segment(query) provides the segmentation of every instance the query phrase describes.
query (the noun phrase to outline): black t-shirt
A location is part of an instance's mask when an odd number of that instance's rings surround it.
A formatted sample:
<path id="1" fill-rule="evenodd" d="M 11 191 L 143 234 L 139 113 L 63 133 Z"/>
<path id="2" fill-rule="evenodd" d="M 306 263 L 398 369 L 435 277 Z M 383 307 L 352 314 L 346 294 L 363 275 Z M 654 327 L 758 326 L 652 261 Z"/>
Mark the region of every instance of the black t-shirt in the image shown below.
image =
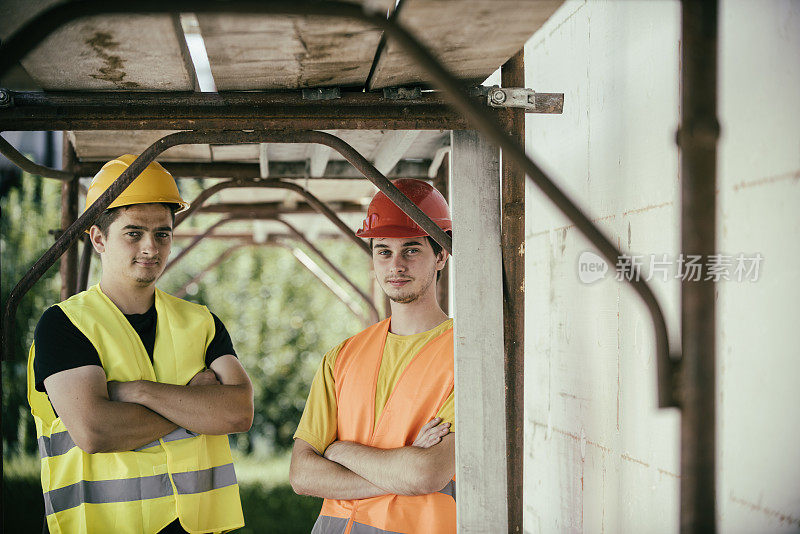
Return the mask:
<path id="1" fill-rule="evenodd" d="M 87 365 L 101 365 L 98 352 L 89 340 L 67 317 L 60 307 L 52 306 L 44 312 L 38 323 L 34 335 L 35 351 L 34 366 L 35 386 L 38 391 L 45 392 L 43 381 L 55 373 Z M 152 362 L 156 333 L 157 316 L 155 304 L 144 314 L 124 315 L 140 338 Z M 229 354 L 236 356 L 229 333 L 217 316 L 212 313 L 215 326 L 215 334 L 206 351 L 205 360 L 206 367 L 210 367 L 211 363 L 218 357 Z"/>

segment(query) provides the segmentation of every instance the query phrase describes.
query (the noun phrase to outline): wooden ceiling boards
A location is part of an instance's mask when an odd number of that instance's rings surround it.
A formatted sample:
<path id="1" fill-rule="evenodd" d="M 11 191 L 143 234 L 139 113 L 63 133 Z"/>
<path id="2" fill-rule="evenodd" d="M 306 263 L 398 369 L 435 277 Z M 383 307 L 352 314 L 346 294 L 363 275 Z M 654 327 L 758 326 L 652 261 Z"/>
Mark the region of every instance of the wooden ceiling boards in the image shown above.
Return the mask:
<path id="1" fill-rule="evenodd" d="M 557 0 L 404 0 L 397 13 L 398 21 L 421 41 L 458 78 L 479 84 L 522 48 L 525 43 L 564 1 Z M 428 82 L 428 77 L 416 63 L 395 43 L 390 40 L 380 55 L 369 86 L 370 90 Z"/>
<path id="2" fill-rule="evenodd" d="M 44 90 L 112 90 L 143 91 L 192 91 L 195 85 L 194 70 L 185 45 L 184 37 L 176 18 L 170 15 L 104 15 L 84 18 L 69 23 L 53 32 L 20 62 L 28 73 Z"/>

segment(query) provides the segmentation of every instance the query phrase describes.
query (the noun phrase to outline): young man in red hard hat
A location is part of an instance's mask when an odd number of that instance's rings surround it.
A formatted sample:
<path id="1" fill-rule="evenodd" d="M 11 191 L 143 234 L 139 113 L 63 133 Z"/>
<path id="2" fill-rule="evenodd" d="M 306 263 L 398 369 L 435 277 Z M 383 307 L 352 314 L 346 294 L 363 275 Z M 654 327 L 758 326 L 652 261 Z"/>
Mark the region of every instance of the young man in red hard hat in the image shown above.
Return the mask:
<path id="1" fill-rule="evenodd" d="M 326 354 L 314 378 L 304 412 L 296 432 L 290 474 L 291 483 L 296 492 L 326 498 L 312 533 L 455 533 L 455 445 L 452 427 L 454 418 L 453 323 L 439 306 L 436 296 L 436 281 L 449 255 L 380 191 L 373 199 L 358 236 L 370 238 L 375 277 L 390 300 L 391 317 L 344 341 Z M 403 179 L 393 183 L 445 231 L 452 230 L 447 203 L 439 192 L 423 181 Z"/>
<path id="2" fill-rule="evenodd" d="M 250 380 L 236 357 L 229 334 L 217 317 L 201 306 L 172 297 L 154 288 L 170 253 L 175 212 L 188 206 L 181 198 L 173 178 L 159 163 L 151 163 L 97 220 L 88 233 L 102 261 L 101 283 L 46 310 L 38 323 L 28 360 L 28 395 L 38 434 L 47 525 L 51 533 L 94 532 L 98 533 L 217 532 L 241 527 L 244 523 L 227 434 L 249 430 L 253 415 L 253 396 Z M 94 178 L 87 193 L 87 208 L 136 158 L 126 154 L 107 163 Z"/>

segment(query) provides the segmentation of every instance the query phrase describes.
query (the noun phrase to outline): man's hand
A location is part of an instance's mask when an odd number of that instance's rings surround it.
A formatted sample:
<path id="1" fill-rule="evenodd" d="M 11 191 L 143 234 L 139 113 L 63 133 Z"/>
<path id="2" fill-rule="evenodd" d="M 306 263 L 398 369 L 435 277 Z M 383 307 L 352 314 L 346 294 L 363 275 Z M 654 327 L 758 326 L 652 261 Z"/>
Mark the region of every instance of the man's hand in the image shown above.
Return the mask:
<path id="1" fill-rule="evenodd" d="M 450 422 L 441 423 L 442 419 L 439 417 L 435 417 L 423 426 L 418 435 L 412 444 L 412 446 L 423 448 L 428 448 L 440 442 L 442 438 L 449 433 Z"/>
<path id="2" fill-rule="evenodd" d="M 209 369 L 204 370 L 199 372 L 188 382 L 187 386 L 221 385 L 217 377 L 213 370 Z"/>
<path id="3" fill-rule="evenodd" d="M 137 380 L 128 382 L 108 381 L 107 386 L 109 399 L 113 401 L 139 403 L 137 394 L 142 381 Z M 189 381 L 188 386 L 220 385 L 220 382 L 212 369 L 206 369 L 199 372 Z"/>

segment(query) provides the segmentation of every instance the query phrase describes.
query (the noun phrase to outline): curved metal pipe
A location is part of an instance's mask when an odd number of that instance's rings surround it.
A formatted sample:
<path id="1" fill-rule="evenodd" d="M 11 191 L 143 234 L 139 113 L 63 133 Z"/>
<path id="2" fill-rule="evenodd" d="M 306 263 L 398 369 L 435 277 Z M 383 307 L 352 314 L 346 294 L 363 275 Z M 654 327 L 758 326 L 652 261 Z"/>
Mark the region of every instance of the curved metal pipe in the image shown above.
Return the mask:
<path id="1" fill-rule="evenodd" d="M 321 269 L 315 263 L 313 259 L 304 254 L 301 250 L 286 243 L 278 241 L 277 245 L 287 249 L 298 261 L 305 268 L 330 290 L 342 303 L 346 305 L 351 312 L 366 326 L 370 325 L 369 318 L 362 314 L 357 305 L 350 295 Z"/>
<path id="2" fill-rule="evenodd" d="M 35 163 L 22 154 L 5 139 L 0 135 L 0 153 L 21 169 L 31 174 L 48 178 L 56 179 L 62 181 L 67 181 L 72 180 L 75 176 L 73 173 L 61 170 L 54 169 Z"/>
<path id="3" fill-rule="evenodd" d="M 12 358 L 12 344 L 9 340 L 13 337 L 15 316 L 20 300 L 32 286 L 46 271 L 93 222 L 134 179 L 161 153 L 172 146 L 179 144 L 185 131 L 158 140 L 146 149 L 142 153 L 75 222 L 65 229 L 56 241 L 32 266 L 9 293 L 3 312 L 3 327 L 1 340 L 3 361 Z"/>
<path id="4" fill-rule="evenodd" d="M 369 309 L 370 314 L 371 324 L 379 321 L 379 314 L 377 309 L 371 299 L 348 277 L 321 251 L 312 243 L 305 236 L 286 220 L 276 217 L 275 220 L 283 224 L 289 230 L 290 234 L 300 241 L 324 262 L 326 266 L 336 273 L 351 289 L 353 289 L 366 304 Z"/>
<path id="5" fill-rule="evenodd" d="M 182 249 L 180 253 L 167 264 L 162 272 L 162 276 L 171 268 L 180 261 L 187 256 L 189 252 L 195 248 L 203 239 L 213 233 L 213 231 L 223 225 L 235 220 L 241 220 L 235 217 L 224 217 L 211 225 L 201 234 L 193 238 L 193 239 L 187 246 Z"/>
<path id="6" fill-rule="evenodd" d="M 206 189 L 195 198 L 188 209 L 177 216 L 175 223 L 175 228 L 198 209 L 212 196 L 218 192 L 228 188 L 251 187 L 260 187 L 286 189 L 299 193 L 313 207 L 320 213 L 329 219 L 348 238 L 367 254 L 371 256 L 371 252 L 368 245 L 361 239 L 357 237 L 335 212 L 308 190 L 297 184 L 280 180 L 261 180 L 255 178 L 251 179 L 237 179 L 218 183 Z"/>
<path id="7" fill-rule="evenodd" d="M 250 242 L 243 243 L 238 243 L 231 246 L 225 250 L 213 261 L 192 278 L 181 286 L 180 288 L 172 294 L 178 298 L 182 298 L 187 294 L 187 290 L 190 285 L 200 281 L 212 270 L 221 264 L 235 252 L 242 248 L 254 244 Z"/>

